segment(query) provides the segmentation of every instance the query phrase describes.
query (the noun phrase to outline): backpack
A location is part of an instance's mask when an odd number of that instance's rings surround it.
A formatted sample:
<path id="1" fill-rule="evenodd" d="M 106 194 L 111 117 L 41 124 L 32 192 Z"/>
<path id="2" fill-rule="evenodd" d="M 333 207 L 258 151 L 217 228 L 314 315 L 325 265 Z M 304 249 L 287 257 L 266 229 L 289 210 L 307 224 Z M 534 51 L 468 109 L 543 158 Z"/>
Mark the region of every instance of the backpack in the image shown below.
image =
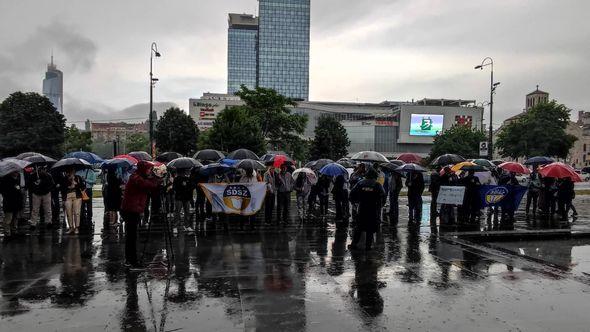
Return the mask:
<path id="1" fill-rule="evenodd" d="M 304 185 L 305 178 L 303 178 L 307 175 L 303 174 L 299 174 L 299 175 L 296 180 L 295 185 L 295 190 L 300 191 L 303 189 Z"/>

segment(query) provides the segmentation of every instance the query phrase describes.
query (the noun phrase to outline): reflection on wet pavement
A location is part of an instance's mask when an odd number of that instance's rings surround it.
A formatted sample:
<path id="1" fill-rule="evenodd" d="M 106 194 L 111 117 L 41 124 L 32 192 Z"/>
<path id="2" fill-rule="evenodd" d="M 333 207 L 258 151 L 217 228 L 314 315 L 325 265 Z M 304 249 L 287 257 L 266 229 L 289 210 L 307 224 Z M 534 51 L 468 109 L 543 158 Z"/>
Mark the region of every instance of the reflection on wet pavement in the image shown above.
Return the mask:
<path id="1" fill-rule="evenodd" d="M 590 299 L 588 283 L 578 278 L 570 278 L 567 269 L 549 273 L 543 261 L 588 274 L 588 240 L 539 241 L 494 243 L 507 251 L 488 250 L 482 245 L 472 245 L 431 230 L 426 220 L 421 227 L 408 227 L 403 219 L 397 229 L 384 225 L 372 252 L 350 252 L 347 248 L 351 238 L 349 225 L 311 221 L 299 225 L 293 217 L 291 224 L 284 226 L 258 226 L 242 230 L 233 223 L 228 230 L 218 224 L 199 224 L 196 236 L 175 236 L 172 245 L 174 256 L 172 271 L 168 273 L 166 263 L 170 255 L 161 232 L 153 231 L 145 250 L 145 260 L 153 263 L 145 273 L 127 273 L 123 267 L 123 236 L 119 232 L 101 234 L 98 219 L 95 236 L 67 237 L 55 232 L 37 236 L 20 237 L 2 244 L 1 258 L 0 301 L 1 326 L 3 331 L 131 330 L 136 331 L 305 331 L 413 330 L 436 331 L 580 331 L 588 329 L 586 304 Z M 96 200 L 94 216 L 102 216 L 100 202 Z M 580 203 L 582 225 L 588 214 Z M 519 255 L 520 250 L 535 260 Z"/>

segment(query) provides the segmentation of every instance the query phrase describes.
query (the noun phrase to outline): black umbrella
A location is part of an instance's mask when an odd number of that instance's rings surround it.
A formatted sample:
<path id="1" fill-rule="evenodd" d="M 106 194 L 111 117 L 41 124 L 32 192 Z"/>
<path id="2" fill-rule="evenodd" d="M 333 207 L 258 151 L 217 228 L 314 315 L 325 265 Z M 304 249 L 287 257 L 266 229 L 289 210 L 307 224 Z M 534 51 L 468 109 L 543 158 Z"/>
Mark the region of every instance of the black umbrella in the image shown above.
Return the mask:
<path id="1" fill-rule="evenodd" d="M 266 169 L 265 165 L 259 161 L 258 160 L 248 159 L 244 159 L 237 162 L 234 166 L 234 167 L 242 169 L 265 170 Z"/>
<path id="2" fill-rule="evenodd" d="M 65 158 L 58 161 L 53 165 L 51 169 L 55 171 L 56 170 L 61 170 L 67 168 L 81 169 L 90 168 L 92 167 L 92 165 L 86 161 L 82 159 L 76 158 Z"/>
<path id="3" fill-rule="evenodd" d="M 504 160 L 492 160 L 492 163 L 497 166 L 498 166 L 506 161 L 504 161 Z"/>
<path id="4" fill-rule="evenodd" d="M 204 166 L 198 161 L 192 158 L 186 157 L 183 157 L 172 160 L 167 165 L 168 168 L 177 169 L 186 169 L 199 168 Z"/>
<path id="5" fill-rule="evenodd" d="M 152 161 L 152 157 L 146 152 L 142 151 L 133 151 L 135 152 L 130 152 L 126 154 L 130 156 L 131 156 L 138 160 L 139 161 Z"/>
<path id="6" fill-rule="evenodd" d="M 455 154 L 445 154 L 436 158 L 431 164 L 433 166 L 441 166 L 454 165 L 461 162 L 465 161 L 465 158 Z"/>
<path id="7" fill-rule="evenodd" d="M 542 156 L 535 156 L 537 157 L 532 157 L 528 159 L 524 162 L 524 165 L 545 165 L 550 164 L 554 162 L 554 160 L 548 157 Z"/>
<path id="8" fill-rule="evenodd" d="M 258 160 L 260 159 L 255 153 L 250 150 L 246 149 L 238 149 L 228 154 L 227 157 L 229 159 L 239 160 L 246 159 L 253 159 Z"/>
<path id="9" fill-rule="evenodd" d="M 305 165 L 306 168 L 310 168 L 310 169 L 318 171 L 325 166 L 329 164 L 334 162 L 333 160 L 329 159 L 318 159 L 320 160 L 312 161 Z"/>
<path id="10" fill-rule="evenodd" d="M 162 153 L 156 157 L 156 161 L 164 163 L 167 163 L 175 159 L 184 157 L 180 154 L 176 152 L 165 152 L 163 153 Z"/>
<path id="11" fill-rule="evenodd" d="M 360 151 L 362 152 L 355 153 L 351 158 L 352 160 L 370 162 L 388 162 L 388 160 L 385 156 L 378 152 L 372 151 Z"/>
<path id="12" fill-rule="evenodd" d="M 15 159 L 24 160 L 24 158 L 30 157 L 32 156 L 41 155 L 40 153 L 32 152 L 25 152 L 20 154 L 13 158 Z"/>
<path id="13" fill-rule="evenodd" d="M 33 156 L 27 157 L 22 160 L 30 162 L 33 165 L 45 165 L 52 164 L 56 163 L 56 160 L 50 157 L 43 155 L 35 155 Z"/>
<path id="14" fill-rule="evenodd" d="M 413 163 L 409 163 L 398 167 L 396 170 L 396 171 L 401 172 L 424 172 L 427 170 L 426 169 L 419 165 Z"/>
<path id="15" fill-rule="evenodd" d="M 393 160 L 387 163 L 381 163 L 380 166 L 386 170 L 391 171 L 395 171 L 401 166 L 405 164 L 403 161 L 399 160 Z"/>
<path id="16" fill-rule="evenodd" d="M 217 161 L 226 157 L 225 156 L 221 151 L 210 149 L 205 149 L 197 152 L 193 157 L 195 159 L 202 161 Z"/>
<path id="17" fill-rule="evenodd" d="M 356 164 L 356 162 L 351 159 L 347 158 L 342 158 L 337 161 L 338 165 L 339 164 L 346 168 L 354 168 Z"/>
<path id="18" fill-rule="evenodd" d="M 199 169 L 199 173 L 202 175 L 206 176 L 210 176 L 218 174 L 223 174 L 228 173 L 232 171 L 232 167 L 230 166 L 218 163 L 211 163 Z"/>
<path id="19" fill-rule="evenodd" d="M 483 166 L 479 165 L 475 164 L 477 165 L 465 165 L 460 168 L 460 170 L 465 171 L 471 171 L 480 172 L 489 171 L 489 169 Z"/>

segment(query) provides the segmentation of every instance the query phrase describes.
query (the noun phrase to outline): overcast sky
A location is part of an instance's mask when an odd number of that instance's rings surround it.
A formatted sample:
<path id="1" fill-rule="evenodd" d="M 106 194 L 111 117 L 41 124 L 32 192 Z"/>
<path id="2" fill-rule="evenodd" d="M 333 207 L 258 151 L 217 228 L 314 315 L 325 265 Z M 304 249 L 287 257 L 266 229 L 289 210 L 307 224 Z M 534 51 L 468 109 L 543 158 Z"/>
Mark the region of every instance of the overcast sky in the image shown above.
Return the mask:
<path id="1" fill-rule="evenodd" d="M 534 90 L 536 85 L 575 111 L 590 110 L 590 19 L 590 1 L 520 0 L 461 1 L 407 0 L 312 0 L 310 87 L 310 100 L 374 102 L 428 98 L 445 98 L 489 100 L 489 70 L 477 71 L 472 68 L 487 56 L 493 57 L 495 64 L 495 79 L 501 83 L 496 96 L 494 124 L 522 110 L 526 94 Z M 156 61 L 155 73 L 160 80 L 155 91 L 155 101 L 172 102 L 187 110 L 189 97 L 198 97 L 204 92 L 226 92 L 227 16 L 229 12 L 256 13 L 257 0 L 176 0 L 172 1 L 132 0 L 51 0 L 0 0 L 0 99 L 17 90 L 40 92 L 46 65 L 53 49 L 56 64 L 64 73 L 64 110 L 69 121 L 77 121 L 87 118 L 105 120 L 124 116 L 122 110 L 149 101 L 148 71 L 150 42 L 156 41 L 163 56 Z"/>

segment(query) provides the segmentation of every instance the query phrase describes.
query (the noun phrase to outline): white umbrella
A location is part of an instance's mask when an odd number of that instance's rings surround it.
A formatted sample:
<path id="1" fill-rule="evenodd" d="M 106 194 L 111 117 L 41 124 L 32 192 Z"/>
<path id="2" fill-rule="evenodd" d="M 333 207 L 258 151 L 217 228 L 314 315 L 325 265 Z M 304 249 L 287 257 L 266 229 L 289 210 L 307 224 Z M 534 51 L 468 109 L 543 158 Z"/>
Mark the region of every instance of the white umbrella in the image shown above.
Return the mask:
<path id="1" fill-rule="evenodd" d="M 30 165 L 30 162 L 20 160 L 11 158 L 8 158 L 1 161 L 0 162 L 0 177 L 3 177 L 9 174 L 22 171 L 24 168 Z"/>
<path id="2" fill-rule="evenodd" d="M 300 174 L 305 174 L 309 180 L 312 185 L 317 183 L 317 176 L 314 171 L 308 168 L 299 168 L 294 171 L 292 175 L 293 179 L 296 180 Z"/>

